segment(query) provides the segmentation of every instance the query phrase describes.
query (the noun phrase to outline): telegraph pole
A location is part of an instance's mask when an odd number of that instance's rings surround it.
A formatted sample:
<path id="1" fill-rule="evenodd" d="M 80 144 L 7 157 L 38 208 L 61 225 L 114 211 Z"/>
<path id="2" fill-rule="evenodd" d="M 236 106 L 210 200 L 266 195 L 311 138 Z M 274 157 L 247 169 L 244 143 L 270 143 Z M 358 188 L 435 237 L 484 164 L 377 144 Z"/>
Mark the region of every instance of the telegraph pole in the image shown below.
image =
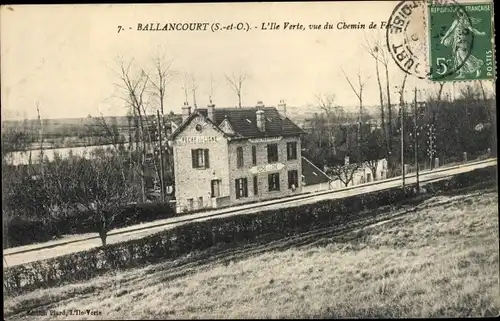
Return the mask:
<path id="1" fill-rule="evenodd" d="M 405 121 L 404 117 L 405 111 L 405 102 L 403 94 L 404 94 L 404 82 L 403 85 L 398 91 L 400 100 L 400 146 L 401 150 L 400 154 L 401 158 L 402 178 L 402 186 L 404 189 L 405 185 L 405 180 L 406 176 L 405 169 L 404 148 L 404 127 Z M 398 86 L 395 86 L 396 89 L 398 89 Z"/>
<path id="2" fill-rule="evenodd" d="M 159 147 L 160 167 L 161 178 L 160 176 L 161 194 L 161 201 L 164 202 L 165 200 L 165 195 L 164 176 L 164 165 L 163 156 L 162 135 L 162 129 L 161 127 L 162 123 L 160 119 L 160 113 L 158 109 L 157 112 L 158 127 Z"/>
<path id="3" fill-rule="evenodd" d="M 417 191 L 420 191 L 419 180 L 419 172 L 418 151 L 418 133 L 417 126 L 418 122 L 417 117 L 417 89 L 415 86 L 414 93 L 414 141 L 415 139 L 414 148 L 415 157 L 416 171 L 416 183 Z"/>

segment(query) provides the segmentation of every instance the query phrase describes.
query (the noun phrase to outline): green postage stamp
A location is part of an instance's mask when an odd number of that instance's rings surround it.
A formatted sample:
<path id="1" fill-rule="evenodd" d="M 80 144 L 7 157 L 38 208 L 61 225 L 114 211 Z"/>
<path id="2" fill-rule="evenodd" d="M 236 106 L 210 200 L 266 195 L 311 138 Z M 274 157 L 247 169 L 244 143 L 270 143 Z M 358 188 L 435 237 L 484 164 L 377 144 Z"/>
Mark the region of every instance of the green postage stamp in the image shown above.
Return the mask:
<path id="1" fill-rule="evenodd" d="M 478 80 L 488 80 L 495 79 L 495 71 L 493 7 L 493 2 L 473 3 L 457 3 L 453 1 L 431 1 L 428 6 L 429 28 L 429 58 L 430 72 L 429 79 L 433 81 Z"/>

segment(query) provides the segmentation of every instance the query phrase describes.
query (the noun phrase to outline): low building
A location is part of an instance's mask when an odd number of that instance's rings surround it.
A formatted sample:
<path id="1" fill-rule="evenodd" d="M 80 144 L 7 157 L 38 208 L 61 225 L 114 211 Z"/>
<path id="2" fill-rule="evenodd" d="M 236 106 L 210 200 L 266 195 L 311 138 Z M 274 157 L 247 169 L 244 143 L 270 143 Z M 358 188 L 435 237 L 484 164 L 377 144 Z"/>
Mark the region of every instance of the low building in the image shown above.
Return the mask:
<path id="1" fill-rule="evenodd" d="M 330 183 L 332 180 L 326 173 L 316 166 L 310 161 L 303 156 L 302 157 L 302 192 L 308 193 L 326 190 L 330 189 Z"/>
<path id="2" fill-rule="evenodd" d="M 196 109 L 192 114 L 189 105 L 183 106 L 183 121 L 171 136 L 174 160 L 175 190 L 177 212 L 191 211 L 207 208 L 216 208 L 274 198 L 278 198 L 300 193 L 302 189 L 300 182 L 302 175 L 301 148 L 301 137 L 303 130 L 289 119 L 280 114 L 275 107 L 266 107 L 259 103 L 256 107 L 244 108 L 216 108 L 213 104 L 204 109 Z"/>
<path id="3" fill-rule="evenodd" d="M 355 170 L 352 176 L 352 179 L 350 179 L 351 172 L 347 169 L 342 175 L 342 177 L 332 177 L 331 188 L 334 189 L 343 188 L 371 182 L 386 179 L 387 177 L 387 163 L 386 159 L 380 159 L 375 164 L 374 168 L 365 164 L 359 168 Z M 345 182 L 348 182 L 347 187 Z"/>

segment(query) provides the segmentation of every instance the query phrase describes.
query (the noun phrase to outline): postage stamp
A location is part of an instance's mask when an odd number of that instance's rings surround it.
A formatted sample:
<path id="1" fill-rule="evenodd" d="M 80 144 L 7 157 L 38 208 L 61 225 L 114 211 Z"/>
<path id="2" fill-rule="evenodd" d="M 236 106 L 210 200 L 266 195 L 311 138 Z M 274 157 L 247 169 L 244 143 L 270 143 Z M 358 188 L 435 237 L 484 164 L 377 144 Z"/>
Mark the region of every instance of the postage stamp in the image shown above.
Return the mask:
<path id="1" fill-rule="evenodd" d="M 474 80 L 489 80 L 495 78 L 495 74 L 493 18 L 493 3 L 469 3 L 455 4 L 430 2 L 429 7 L 429 60 L 430 70 L 429 79 L 435 81 Z"/>

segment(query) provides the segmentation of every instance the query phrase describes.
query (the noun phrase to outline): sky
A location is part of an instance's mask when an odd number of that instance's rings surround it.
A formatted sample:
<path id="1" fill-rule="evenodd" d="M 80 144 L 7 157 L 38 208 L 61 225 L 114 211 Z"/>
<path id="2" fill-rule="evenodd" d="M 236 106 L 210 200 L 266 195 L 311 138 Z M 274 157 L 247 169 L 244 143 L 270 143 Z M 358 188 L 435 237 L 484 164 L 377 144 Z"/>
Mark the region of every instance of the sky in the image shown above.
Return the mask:
<path id="1" fill-rule="evenodd" d="M 122 98 L 124 93 L 117 85 L 121 82 L 117 75 L 120 59 L 131 63 L 131 77 L 141 69 L 148 71 L 153 67 L 152 58 L 163 54 L 172 65 L 172 79 L 167 88 L 166 110 L 180 113 L 184 101 L 183 78 L 186 73 L 194 75 L 198 89 L 196 97 L 199 108 L 209 104 L 210 78 L 214 80 L 213 102 L 218 106 L 230 107 L 238 104 L 237 97 L 227 84 L 224 74 L 246 72 L 250 76 L 243 85 L 242 105 L 253 106 L 260 100 L 266 105 L 276 105 L 282 99 L 290 106 L 305 106 L 316 103 L 316 95 L 335 95 L 337 104 L 351 106 L 358 104 L 357 98 L 347 82 L 342 70 L 354 81 L 358 68 L 365 82 L 364 105 L 376 105 L 379 101 L 374 62 L 362 46 L 365 37 L 385 39 L 385 29 L 345 30 L 309 30 L 310 23 L 324 26 L 327 21 L 335 27 L 340 22 L 354 24 L 387 21 L 397 2 L 389 1 L 311 3 L 247 3 L 139 5 L 30 5 L 2 7 L 0 23 L 1 47 L 1 97 L 2 119 L 36 118 L 38 104 L 42 118 L 70 118 L 91 115 L 125 115 L 126 109 Z M 260 27 L 262 23 L 277 22 L 281 30 L 261 30 L 257 28 L 247 31 L 137 31 L 138 24 L 159 23 L 163 24 L 173 22 L 192 22 L 229 24 L 243 22 L 253 27 Z M 404 73 L 391 61 L 389 68 L 391 82 L 395 85 L 402 81 Z M 407 82 L 407 87 L 418 86 L 432 90 L 437 87 L 410 75 Z M 302 24 L 305 30 L 282 30 L 285 22 Z M 394 88 L 393 99 L 398 97 Z M 118 33 L 119 25 L 124 29 Z M 192 105 L 192 94 L 188 98 Z"/>

